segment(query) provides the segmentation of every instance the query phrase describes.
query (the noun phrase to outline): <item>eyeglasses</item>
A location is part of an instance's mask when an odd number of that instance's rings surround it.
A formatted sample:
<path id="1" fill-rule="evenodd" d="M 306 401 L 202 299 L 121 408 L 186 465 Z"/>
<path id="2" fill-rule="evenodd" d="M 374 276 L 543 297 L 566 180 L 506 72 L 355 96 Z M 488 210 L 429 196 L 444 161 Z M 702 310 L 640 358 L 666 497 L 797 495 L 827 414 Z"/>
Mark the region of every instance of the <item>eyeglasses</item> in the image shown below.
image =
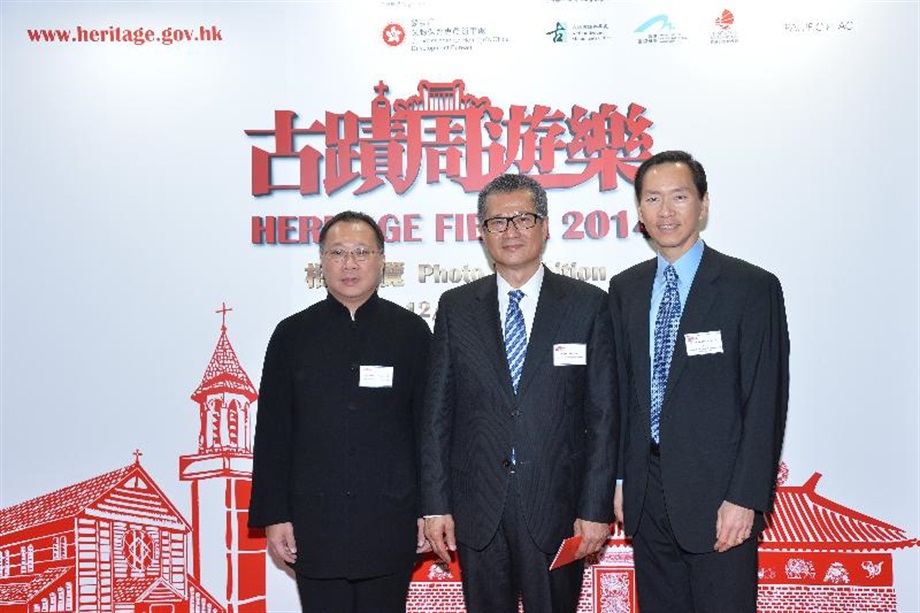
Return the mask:
<path id="1" fill-rule="evenodd" d="M 507 231 L 510 221 L 519 230 L 525 230 L 533 228 L 539 220 L 543 220 L 545 216 L 535 213 L 528 212 L 526 213 L 521 213 L 511 216 L 497 216 L 484 220 L 482 224 L 486 231 L 490 233 L 502 233 Z"/>
<path id="2" fill-rule="evenodd" d="M 352 250 L 338 249 L 323 250 L 322 255 L 332 261 L 338 264 L 345 264 L 350 255 L 356 262 L 365 262 L 373 255 L 379 253 L 378 251 L 360 247 Z"/>

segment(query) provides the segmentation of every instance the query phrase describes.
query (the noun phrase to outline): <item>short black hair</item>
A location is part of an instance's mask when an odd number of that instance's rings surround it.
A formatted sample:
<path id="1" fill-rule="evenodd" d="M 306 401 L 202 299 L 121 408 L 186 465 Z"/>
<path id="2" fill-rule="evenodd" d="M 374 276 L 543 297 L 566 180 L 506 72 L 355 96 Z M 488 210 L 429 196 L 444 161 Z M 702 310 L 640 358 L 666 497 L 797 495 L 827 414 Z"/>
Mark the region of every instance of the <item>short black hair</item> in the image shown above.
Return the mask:
<path id="1" fill-rule="evenodd" d="M 349 210 L 338 213 L 326 222 L 320 230 L 319 239 L 319 244 L 321 251 L 324 247 L 325 241 L 329 229 L 339 222 L 364 222 L 373 229 L 376 239 L 378 249 L 380 253 L 384 253 L 385 243 L 383 232 L 372 217 L 364 213 Z"/>
<path id="2" fill-rule="evenodd" d="M 503 174 L 490 181 L 478 194 L 478 220 L 481 225 L 485 220 L 487 197 L 495 193 L 507 193 L 523 190 L 529 191 L 538 214 L 545 218 L 548 214 L 548 203 L 546 191 L 541 184 L 531 177 L 518 174 Z"/>
<path id="3" fill-rule="evenodd" d="M 687 165 L 691 172 L 694 184 L 701 199 L 706 196 L 708 189 L 706 174 L 702 164 L 695 159 L 688 152 L 677 150 L 669 150 L 657 154 L 644 161 L 639 167 L 635 175 L 634 184 L 636 200 L 640 201 L 644 176 L 654 166 L 666 163 L 682 163 Z"/>

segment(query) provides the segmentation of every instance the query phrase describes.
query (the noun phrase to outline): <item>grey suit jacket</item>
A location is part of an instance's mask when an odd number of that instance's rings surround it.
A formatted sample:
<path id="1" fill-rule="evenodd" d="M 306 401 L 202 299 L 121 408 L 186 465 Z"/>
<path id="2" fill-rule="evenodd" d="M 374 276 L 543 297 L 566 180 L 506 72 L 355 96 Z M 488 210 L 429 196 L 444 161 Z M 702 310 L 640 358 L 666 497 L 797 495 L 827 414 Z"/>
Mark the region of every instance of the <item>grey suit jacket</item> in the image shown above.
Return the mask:
<path id="1" fill-rule="evenodd" d="M 788 399 L 788 367 L 789 343 L 782 289 L 777 278 L 769 272 L 706 247 L 681 318 L 661 414 L 660 429 L 661 470 L 667 509 L 675 536 L 682 547 L 691 552 L 711 552 L 716 536 L 716 514 L 723 499 L 763 513 L 770 510 L 784 431 Z M 624 479 L 625 532 L 633 535 L 642 512 L 648 472 L 650 436 L 650 372 L 649 349 L 650 302 L 656 262 L 655 258 L 626 270 L 612 279 L 609 294 L 616 341 L 622 408 L 621 454 L 618 476 Z M 688 355 L 686 333 L 719 332 L 723 352 Z"/>
<path id="2" fill-rule="evenodd" d="M 423 514 L 453 514 L 458 540 L 474 548 L 485 547 L 497 530 L 509 486 L 518 488 L 526 523 L 537 544 L 546 552 L 554 552 L 564 537 L 572 535 L 574 519 L 611 522 L 617 441 L 616 376 L 613 359 L 612 332 L 605 292 L 595 287 L 546 270 L 517 394 L 513 392 L 500 325 L 495 274 L 443 293 L 437 313 L 421 433 Z M 553 345 L 576 342 L 586 346 L 587 365 L 554 366 Z M 514 446 L 517 462 L 513 479 L 505 462 Z"/>

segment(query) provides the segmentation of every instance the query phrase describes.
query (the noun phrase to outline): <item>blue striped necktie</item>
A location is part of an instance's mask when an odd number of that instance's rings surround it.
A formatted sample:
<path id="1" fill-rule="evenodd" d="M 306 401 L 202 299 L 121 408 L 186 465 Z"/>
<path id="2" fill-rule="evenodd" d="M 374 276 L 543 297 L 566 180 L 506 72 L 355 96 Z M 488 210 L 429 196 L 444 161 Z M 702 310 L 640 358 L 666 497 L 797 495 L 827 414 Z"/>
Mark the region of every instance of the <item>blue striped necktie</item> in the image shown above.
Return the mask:
<path id="1" fill-rule="evenodd" d="M 680 320 L 682 308 L 678 287 L 678 277 L 676 271 L 672 265 L 668 265 L 664 272 L 666 283 L 665 291 L 657 312 L 654 333 L 654 352 L 651 391 L 651 436 L 654 442 L 659 443 L 659 431 L 660 415 L 668 380 L 669 370 Z"/>
<path id="2" fill-rule="evenodd" d="M 506 313 L 504 335 L 506 354 L 514 390 L 517 393 L 527 347 L 527 336 L 525 320 L 519 304 L 524 295 L 522 291 L 518 289 L 507 292 L 510 299 Z"/>

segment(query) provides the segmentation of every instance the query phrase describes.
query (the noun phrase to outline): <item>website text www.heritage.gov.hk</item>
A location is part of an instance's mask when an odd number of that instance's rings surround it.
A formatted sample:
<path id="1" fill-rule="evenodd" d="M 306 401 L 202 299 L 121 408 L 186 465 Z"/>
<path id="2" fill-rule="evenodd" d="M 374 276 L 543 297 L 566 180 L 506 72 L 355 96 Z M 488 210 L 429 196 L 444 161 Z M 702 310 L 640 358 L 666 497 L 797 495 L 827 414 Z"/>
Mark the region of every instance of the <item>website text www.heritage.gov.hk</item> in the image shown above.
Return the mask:
<path id="1" fill-rule="evenodd" d="M 215 25 L 192 27 L 188 28 L 172 27 L 157 29 L 142 27 L 127 28 L 118 26 L 110 26 L 102 28 L 87 28 L 79 25 L 74 29 L 26 29 L 28 40 L 35 43 L 130 43 L 136 45 L 143 45 L 149 43 L 158 43 L 162 45 L 170 45 L 174 43 L 217 42 L 223 41 L 222 30 Z"/>

